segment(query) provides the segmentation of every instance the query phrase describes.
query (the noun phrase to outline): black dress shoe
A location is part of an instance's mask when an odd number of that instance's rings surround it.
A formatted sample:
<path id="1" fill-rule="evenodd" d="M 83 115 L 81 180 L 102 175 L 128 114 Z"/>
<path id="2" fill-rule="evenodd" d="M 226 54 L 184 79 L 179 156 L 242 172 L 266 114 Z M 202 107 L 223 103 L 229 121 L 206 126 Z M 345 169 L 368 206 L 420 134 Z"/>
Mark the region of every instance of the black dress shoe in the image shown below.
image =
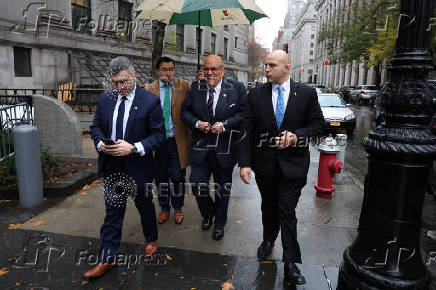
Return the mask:
<path id="1" fill-rule="evenodd" d="M 217 241 L 222 239 L 224 235 L 224 230 L 222 229 L 214 229 L 212 233 L 212 239 L 217 240 Z"/>
<path id="2" fill-rule="evenodd" d="M 209 229 L 213 223 L 213 217 L 211 216 L 207 216 L 203 218 L 202 224 L 201 226 L 203 230 L 209 230 Z"/>
<path id="3" fill-rule="evenodd" d="M 274 247 L 274 242 L 267 241 L 263 241 L 259 247 L 258 249 L 257 256 L 260 259 L 265 259 L 269 256 L 271 252 L 273 247 Z"/>
<path id="4" fill-rule="evenodd" d="M 302 285 L 306 284 L 306 281 L 304 277 L 301 273 L 298 267 L 293 263 L 285 263 L 284 268 L 284 278 L 286 281 L 294 283 L 296 285 Z"/>

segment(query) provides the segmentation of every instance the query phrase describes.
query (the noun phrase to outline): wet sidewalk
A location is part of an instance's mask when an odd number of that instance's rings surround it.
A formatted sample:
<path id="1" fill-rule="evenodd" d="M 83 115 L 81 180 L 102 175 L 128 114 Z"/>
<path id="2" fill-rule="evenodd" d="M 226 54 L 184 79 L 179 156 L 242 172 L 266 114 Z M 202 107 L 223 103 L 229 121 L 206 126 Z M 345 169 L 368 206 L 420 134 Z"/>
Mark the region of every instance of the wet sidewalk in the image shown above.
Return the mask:
<path id="1" fill-rule="evenodd" d="M 100 278 L 88 281 L 82 277 L 83 272 L 95 265 L 99 246 L 99 232 L 104 216 L 103 190 L 101 182 L 96 182 L 63 200 L 47 200 L 40 207 L 30 210 L 20 209 L 16 201 L 0 201 L 0 289 L 180 289 L 296 289 L 290 285 L 283 285 L 283 270 L 281 241 L 279 236 L 269 260 L 259 263 L 256 258 L 257 249 L 262 239 L 260 196 L 253 177 L 251 186 L 243 184 L 239 177 L 239 171 L 236 167 L 233 176 L 233 186 L 224 238 L 220 241 L 211 240 L 211 230 L 205 232 L 200 229 L 201 218 L 194 198 L 191 193 L 186 193 L 184 210 L 185 218 L 182 225 L 176 225 L 172 218 L 164 224 L 159 226 L 159 253 L 150 260 L 143 257 L 144 243 L 139 216 L 132 200 L 128 200 L 120 252 L 125 259 L 120 261 L 120 265 Z M 307 280 L 307 285 L 298 289 L 336 289 L 338 267 L 342 260 L 342 253 L 355 237 L 363 195 L 363 185 L 351 172 L 346 171 L 343 183 L 339 185 L 331 200 L 317 198 L 313 187 L 316 182 L 319 153 L 312 148 L 308 183 L 303 190 L 297 209 L 298 225 L 298 236 L 302 252 L 303 263 L 300 267 Z M 89 154 L 95 154 L 88 135 L 83 143 Z M 160 212 L 155 198 L 156 212 Z"/>

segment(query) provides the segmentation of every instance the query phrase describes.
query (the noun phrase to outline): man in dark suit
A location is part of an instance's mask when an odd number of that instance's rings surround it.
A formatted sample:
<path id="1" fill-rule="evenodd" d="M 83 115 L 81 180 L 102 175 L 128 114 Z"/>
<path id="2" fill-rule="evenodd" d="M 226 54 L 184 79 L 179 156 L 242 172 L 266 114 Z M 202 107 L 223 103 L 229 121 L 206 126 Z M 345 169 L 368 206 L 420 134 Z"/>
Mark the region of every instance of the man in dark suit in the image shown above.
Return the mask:
<path id="1" fill-rule="evenodd" d="M 191 170 L 190 181 L 193 185 L 192 189 L 197 201 L 199 209 L 203 218 L 202 225 L 202 230 L 208 230 L 213 223 L 213 219 L 215 216 L 215 223 L 212 235 L 213 240 L 220 240 L 224 235 L 224 227 L 226 223 L 228 206 L 231 191 L 232 173 L 237 161 L 235 142 L 239 139 L 234 132 L 239 130 L 242 119 L 242 114 L 246 101 L 246 92 L 244 84 L 222 78 L 225 71 L 220 57 L 211 54 L 204 60 L 203 71 L 206 83 L 196 82 L 192 84 L 187 96 L 182 105 L 182 119 L 192 130 Z M 211 174 L 214 176 L 215 200 L 210 196 L 209 185 Z"/>
<path id="2" fill-rule="evenodd" d="M 149 192 L 144 192 L 144 186 L 153 180 L 153 166 L 152 151 L 158 149 L 165 136 L 165 128 L 159 99 L 136 84 L 136 72 L 127 58 L 123 57 L 117 57 L 110 62 L 110 76 L 116 90 L 105 91 L 100 97 L 91 129 L 91 136 L 99 153 L 98 168 L 99 174 L 103 173 L 105 184 L 105 197 L 106 215 L 100 233 L 100 248 L 99 263 L 92 269 L 84 273 L 84 277 L 91 278 L 100 276 L 115 265 L 114 261 L 118 253 L 122 232 L 122 228 L 128 192 L 134 195 L 135 204 L 139 212 L 145 240 L 145 255 L 152 256 L 157 250 L 157 240 L 158 236 L 155 209 L 152 201 L 153 195 Z"/>
<path id="3" fill-rule="evenodd" d="M 306 185 L 307 174 L 310 162 L 308 143 L 310 137 L 320 135 L 322 131 L 323 116 L 318 102 L 316 90 L 304 84 L 293 82 L 288 76 L 290 68 L 288 55 L 282 51 L 273 51 L 265 59 L 267 83 L 250 90 L 246 107 L 244 114 L 243 129 L 247 136 L 241 140 L 239 165 L 241 179 L 249 185 L 251 177 L 251 167 L 255 173 L 255 178 L 262 197 L 262 205 L 263 241 L 258 250 L 258 258 L 265 259 L 270 253 L 281 228 L 281 233 L 283 252 L 283 261 L 285 265 L 285 278 L 297 284 L 305 284 L 305 280 L 295 263 L 301 263 L 301 255 L 297 237 L 297 221 L 295 211 L 302 188 Z"/>

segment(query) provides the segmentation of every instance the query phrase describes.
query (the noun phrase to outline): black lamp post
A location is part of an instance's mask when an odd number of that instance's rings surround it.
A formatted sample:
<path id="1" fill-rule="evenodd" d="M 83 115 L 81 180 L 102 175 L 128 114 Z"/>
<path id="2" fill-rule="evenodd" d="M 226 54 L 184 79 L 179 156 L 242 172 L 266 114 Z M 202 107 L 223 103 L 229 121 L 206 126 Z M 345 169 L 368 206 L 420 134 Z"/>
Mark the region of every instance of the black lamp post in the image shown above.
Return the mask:
<path id="1" fill-rule="evenodd" d="M 431 279 L 430 275 L 424 264 L 420 251 L 420 230 L 421 214 L 429 170 L 436 155 L 436 136 L 431 134 L 429 127 L 435 108 L 435 101 L 430 94 L 427 84 L 427 74 L 434 68 L 430 50 L 431 26 L 435 0 L 401 0 L 399 28 L 395 54 L 388 65 L 388 83 L 383 87 L 379 104 L 382 112 L 377 119 L 377 125 L 362 142 L 368 154 L 368 170 L 365 180 L 364 196 L 357 237 L 349 248 L 345 250 L 339 273 L 338 289 L 428 289 Z"/>

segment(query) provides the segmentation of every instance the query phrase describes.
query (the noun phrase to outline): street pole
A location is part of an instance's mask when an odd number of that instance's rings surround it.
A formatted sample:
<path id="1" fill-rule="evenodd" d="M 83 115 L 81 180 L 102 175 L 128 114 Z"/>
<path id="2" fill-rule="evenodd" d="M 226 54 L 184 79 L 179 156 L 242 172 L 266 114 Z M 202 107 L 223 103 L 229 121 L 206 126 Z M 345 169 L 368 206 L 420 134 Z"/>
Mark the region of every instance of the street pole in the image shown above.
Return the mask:
<path id="1" fill-rule="evenodd" d="M 434 9 L 434 0 L 401 0 L 399 26 L 395 54 L 388 64 L 388 81 L 381 91 L 381 118 L 377 119 L 376 126 L 362 142 L 368 155 L 368 171 L 365 177 L 365 189 L 358 230 L 358 235 L 351 245 L 345 250 L 339 272 L 338 289 L 428 289 L 431 277 L 423 262 L 420 250 L 420 229 L 422 207 L 429 173 L 433 160 L 436 156 L 436 136 L 430 132 L 429 126 L 436 107 L 427 85 L 427 73 L 434 69 L 430 52 L 431 26 L 431 19 Z"/>

